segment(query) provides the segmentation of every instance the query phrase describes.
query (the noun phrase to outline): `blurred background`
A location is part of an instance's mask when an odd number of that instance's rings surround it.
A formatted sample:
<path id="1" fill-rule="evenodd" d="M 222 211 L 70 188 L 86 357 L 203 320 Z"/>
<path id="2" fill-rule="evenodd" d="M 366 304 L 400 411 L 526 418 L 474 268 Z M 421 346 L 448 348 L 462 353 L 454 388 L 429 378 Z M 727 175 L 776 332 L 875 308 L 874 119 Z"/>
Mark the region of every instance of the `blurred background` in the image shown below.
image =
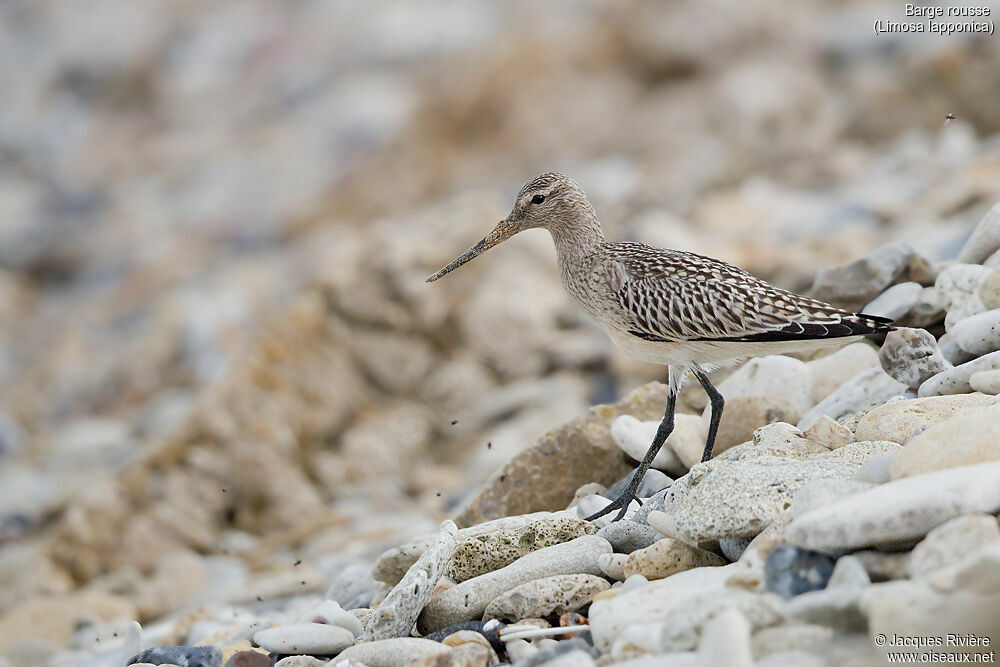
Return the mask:
<path id="1" fill-rule="evenodd" d="M 85 592 L 151 622 L 252 573 L 290 567 L 293 554 L 320 576 L 455 512 L 489 473 L 548 430 L 665 372 L 623 357 L 561 291 L 549 237 L 541 230 L 519 236 L 440 282 L 425 285 L 424 278 L 487 233 L 507 213 L 522 182 L 545 170 L 562 170 L 582 184 L 610 236 L 715 255 L 787 288 L 807 291 L 818 269 L 850 261 L 887 242 L 906 242 L 931 259 L 951 258 L 982 213 L 1000 197 L 1000 41 L 987 35 L 873 35 L 874 19 L 904 20 L 902 2 L 748 0 L 741 2 L 410 0 L 197 3 L 185 0 L 0 2 L 0 614 Z M 50 619 L 35 648 L 43 652 L 75 641 L 74 628 Z M 0 656 L 25 634 L 0 625 Z"/>

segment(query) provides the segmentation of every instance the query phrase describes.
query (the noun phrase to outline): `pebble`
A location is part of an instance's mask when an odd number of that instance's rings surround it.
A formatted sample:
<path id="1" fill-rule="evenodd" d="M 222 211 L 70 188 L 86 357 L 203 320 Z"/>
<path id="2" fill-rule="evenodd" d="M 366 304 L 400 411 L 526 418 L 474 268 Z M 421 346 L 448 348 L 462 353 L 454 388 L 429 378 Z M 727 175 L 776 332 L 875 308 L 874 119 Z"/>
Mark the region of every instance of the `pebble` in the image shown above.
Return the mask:
<path id="1" fill-rule="evenodd" d="M 807 440 L 832 450 L 843 446 L 854 440 L 854 435 L 851 430 L 837 422 L 827 415 L 818 415 L 812 423 L 804 426 L 803 435 Z"/>
<path id="2" fill-rule="evenodd" d="M 923 288 L 916 302 L 902 322 L 912 327 L 923 328 L 940 323 L 945 317 L 945 306 L 943 293 L 933 286 Z"/>
<path id="3" fill-rule="evenodd" d="M 714 568 L 698 568 L 678 573 L 668 578 L 657 580 L 615 596 L 594 601 L 588 614 L 595 646 L 603 653 L 609 652 L 617 639 L 630 628 L 635 628 L 635 632 L 641 635 L 656 631 L 671 611 L 686 604 L 692 596 L 709 593 L 721 594 L 727 578 L 742 568 L 738 563 Z"/>
<path id="4" fill-rule="evenodd" d="M 931 427 L 947 420 L 968 409 L 983 406 L 990 397 L 980 394 L 965 394 L 961 395 L 927 397 L 889 403 L 871 409 L 860 418 L 855 428 L 855 437 L 859 440 L 886 440 L 905 444 Z"/>
<path id="5" fill-rule="evenodd" d="M 602 577 L 586 574 L 564 574 L 536 579 L 517 586 L 493 599 L 487 606 L 482 619 L 487 620 L 492 618 L 511 620 L 536 617 L 541 618 L 578 610 L 589 604 L 595 595 L 609 588 L 609 584 Z"/>
<path id="6" fill-rule="evenodd" d="M 719 547 L 723 554 L 730 562 L 734 562 L 738 560 L 749 545 L 753 538 L 748 538 L 725 538 L 719 541 Z"/>
<path id="7" fill-rule="evenodd" d="M 624 581 L 626 577 L 624 573 L 624 568 L 629 554 L 621 553 L 600 554 L 598 564 L 603 574 L 612 579 L 620 581 Z"/>
<path id="8" fill-rule="evenodd" d="M 810 549 L 833 552 L 854 550 L 870 546 L 886 546 L 905 545 L 916 541 L 932 529 L 954 517 L 966 514 L 991 513 L 1000 510 L 1000 461 L 942 470 L 908 478 L 898 479 L 846 497 L 796 517 L 784 530 L 790 544 Z"/>
<path id="9" fill-rule="evenodd" d="M 859 464 L 831 456 L 848 449 L 847 447 L 803 460 L 790 460 L 767 456 L 734 462 L 714 460 L 702 465 L 691 472 L 687 492 L 677 497 L 667 509 L 680 536 L 687 542 L 695 544 L 705 541 L 727 538 L 752 537 L 758 534 L 790 507 L 792 497 L 799 488 L 811 481 L 821 479 L 850 479 L 857 472 Z M 884 453 L 880 448 L 872 453 Z"/>
<path id="10" fill-rule="evenodd" d="M 699 567 L 719 566 L 727 564 L 725 560 L 716 554 L 684 543 L 668 537 L 664 537 L 650 546 L 633 552 L 628 557 L 625 563 L 623 572 L 626 577 L 636 574 L 641 574 L 648 580 L 661 579 L 679 572 Z"/>
<path id="11" fill-rule="evenodd" d="M 377 560 L 372 570 L 373 580 L 393 586 L 397 584 L 428 547 L 436 538 L 436 534 L 430 534 L 385 551 Z M 548 512 L 536 512 L 528 514 L 510 516 L 483 522 L 458 531 L 456 540 L 461 541 L 498 530 L 520 528 L 540 519 L 553 518 L 566 515 L 560 513 Z"/>
<path id="12" fill-rule="evenodd" d="M 906 571 L 911 578 L 918 578 L 944 568 L 956 565 L 968 556 L 985 546 L 1000 543 L 1000 528 L 996 517 L 987 515 L 968 515 L 954 518 L 931 530 L 923 540 L 914 547 L 907 562 Z"/>
<path id="13" fill-rule="evenodd" d="M 873 458 L 864 463 L 853 478 L 858 481 L 875 484 L 879 484 L 887 482 L 892 479 L 891 472 L 892 461 L 897 457 L 897 452 L 890 452 Z"/>
<path id="14" fill-rule="evenodd" d="M 919 387 L 918 394 L 921 397 L 967 393 L 973 391 L 969 381 L 974 373 L 987 370 L 1000 370 L 1000 350 L 985 355 L 942 372 L 930 378 Z"/>
<path id="15" fill-rule="evenodd" d="M 961 348 L 949 334 L 946 333 L 938 339 L 938 344 L 942 357 L 952 366 L 966 363 L 975 359 L 975 355 L 967 352 Z"/>
<path id="16" fill-rule="evenodd" d="M 336 602 L 344 609 L 348 610 L 368 607 L 376 591 L 376 583 L 371 574 L 371 568 L 365 565 L 355 564 L 345 568 L 334 578 L 326 592 L 325 598 Z"/>
<path id="17" fill-rule="evenodd" d="M 516 666 L 521 667 L 540 667 L 544 665 L 548 667 L 579 667 L 593 666 L 594 649 L 587 642 L 580 638 L 576 637 L 570 639 L 557 642 L 535 653 L 526 659 L 517 661 Z"/>
<path id="18" fill-rule="evenodd" d="M 339 626 L 349 630 L 356 638 L 361 636 L 364 631 L 364 627 L 356 615 L 342 609 L 338 603 L 331 600 L 327 600 L 308 610 L 297 619 L 296 623 L 320 623 Z"/>
<path id="19" fill-rule="evenodd" d="M 367 643 L 375 640 L 409 636 L 418 616 L 431 596 L 442 577 L 456 550 L 457 528 L 453 521 L 447 520 L 441 524 L 437 537 L 375 610 L 365 629 L 364 638 Z"/>
<path id="20" fill-rule="evenodd" d="M 450 633 L 441 640 L 443 644 L 456 648 L 466 645 L 474 644 L 484 647 L 489 661 L 488 665 L 498 663 L 497 652 L 502 650 L 502 644 L 499 639 L 499 629 L 504 626 L 497 622 L 480 624 L 480 630 L 460 630 Z M 488 633 L 489 637 L 482 633 Z"/>
<path id="21" fill-rule="evenodd" d="M 861 560 L 852 555 L 848 555 L 838 558 L 834 570 L 827 583 L 827 587 L 832 588 L 842 587 L 857 588 L 865 587 L 871 583 L 870 578 Z"/>
<path id="22" fill-rule="evenodd" d="M 903 451 L 894 458 L 890 470 L 893 478 L 905 477 L 950 468 L 1000 460 L 1000 406 L 993 405 L 988 407 L 971 408 L 960 411 L 951 418 L 931 426 L 909 441 Z M 984 395 L 976 394 L 984 399 L 989 400 Z"/>
<path id="23" fill-rule="evenodd" d="M 328 664 L 328 660 L 322 659 L 307 655 L 295 655 L 288 656 L 274 663 L 274 667 L 323 667 Z M 267 661 L 266 666 L 271 664 L 270 659 L 263 656 Z"/>
<path id="24" fill-rule="evenodd" d="M 589 521 L 567 517 L 538 520 L 520 528 L 502 529 L 463 540 L 457 544 L 444 574 L 454 582 L 459 583 L 506 566 L 527 554 L 539 549 L 567 542 L 578 537 L 595 533 L 597 529 Z"/>
<path id="25" fill-rule="evenodd" d="M 970 264 L 981 264 L 1000 248 L 1000 204 L 996 204 L 987 212 L 977 225 L 959 253 L 957 261 Z"/>
<path id="26" fill-rule="evenodd" d="M 350 661 L 360 663 L 368 667 L 406 667 L 413 660 L 429 655 L 446 655 L 451 652 L 451 648 L 438 642 L 420 638 L 408 637 L 393 638 L 360 643 L 343 650 L 339 655 L 328 663 L 332 667 Z"/>
<path id="27" fill-rule="evenodd" d="M 803 549 L 792 546 L 778 546 L 771 550 L 765 562 L 764 577 L 768 589 L 788 599 L 807 592 L 824 589 L 833 572 L 836 559 L 825 553 Z"/>
<path id="28" fill-rule="evenodd" d="M 722 610 L 707 623 L 700 638 L 697 651 L 698 659 L 705 665 L 725 665 L 729 667 L 753 667 L 754 663 L 751 642 L 751 624 L 739 609 L 730 607 Z"/>
<path id="29" fill-rule="evenodd" d="M 864 257 L 843 265 L 820 269 L 817 273 L 809 295 L 828 303 L 836 303 L 845 307 L 858 309 L 876 297 L 906 272 L 910 263 L 919 259 L 912 247 L 907 244 L 898 243 L 881 246 Z"/>
<path id="30" fill-rule="evenodd" d="M 231 655 L 225 664 L 225 667 L 271 667 L 274 663 L 267 654 L 252 650 L 240 650 Z M 326 664 L 325 660 L 320 664 Z M 279 665 L 283 661 L 279 661 Z"/>
<path id="31" fill-rule="evenodd" d="M 273 653 L 286 654 L 300 654 L 331 655 L 336 654 L 345 648 L 354 644 L 355 636 L 351 631 L 339 626 L 316 623 L 297 623 L 283 625 L 262 630 L 255 633 L 253 639 L 255 644 Z"/>
<path id="32" fill-rule="evenodd" d="M 712 455 L 718 457 L 732 447 L 751 440 L 755 431 L 761 427 L 779 422 L 796 423 L 803 413 L 784 397 L 768 394 L 769 395 L 738 396 L 727 400 L 720 424 Z M 704 450 L 704 439 L 683 450 L 676 450 L 682 462 L 690 468 L 701 461 Z"/>
<path id="33" fill-rule="evenodd" d="M 794 625 L 780 625 L 762 629 L 755 633 L 751 639 L 752 653 L 759 661 L 771 655 L 795 651 L 809 651 L 812 647 L 833 637 L 834 633 L 832 628 L 815 624 L 796 624 Z M 801 665 L 804 663 L 794 661 L 776 664 Z"/>
<path id="34" fill-rule="evenodd" d="M 941 293 L 947 313 L 945 320 L 946 329 L 950 330 L 954 323 L 966 317 L 986 309 L 976 294 L 979 284 L 992 270 L 977 264 L 957 263 L 948 267 L 939 274 L 935 282 L 935 286 Z"/>
<path id="35" fill-rule="evenodd" d="M 600 529 L 596 534 L 610 542 L 615 552 L 628 554 L 640 549 L 648 547 L 663 537 L 662 535 L 648 525 L 627 519 L 623 519 L 612 523 Z"/>
<path id="36" fill-rule="evenodd" d="M 594 535 L 589 535 L 564 543 L 548 547 L 532 552 L 503 568 L 463 582 L 433 597 L 425 607 L 418 620 L 418 628 L 424 634 L 458 622 L 480 618 L 491 601 L 503 593 L 523 583 L 546 576 L 561 574 L 587 574 L 598 575 L 602 573 L 597 561 L 600 554 L 613 552 L 609 541 Z"/>
<path id="37" fill-rule="evenodd" d="M 807 592 L 788 600 L 783 610 L 789 617 L 801 622 L 820 625 L 844 632 L 863 632 L 866 628 L 866 617 L 861 607 L 860 593 L 863 589 L 844 587 L 830 588 Z"/>
<path id="38" fill-rule="evenodd" d="M 645 499 L 652 496 L 663 489 L 671 485 L 673 480 L 668 476 L 662 472 L 651 467 L 644 475 L 636 492 L 637 497 Z M 608 498 L 614 498 L 618 497 L 631 481 L 635 473 L 630 473 L 610 486 L 601 494 Z"/>
<path id="39" fill-rule="evenodd" d="M 1000 308 L 979 313 L 958 321 L 948 332 L 958 346 L 968 353 L 978 356 L 992 352 L 1000 349 Z"/>
<path id="40" fill-rule="evenodd" d="M 752 592 L 738 588 L 726 587 L 719 591 L 713 592 L 703 592 L 687 597 L 683 604 L 675 606 L 663 619 L 659 645 L 659 649 L 664 652 L 689 650 L 698 646 L 700 637 L 711 619 L 728 610 L 738 610 L 753 630 L 771 626 L 783 621 L 785 616 L 781 609 L 780 600 L 777 596 Z M 745 640 L 749 650 L 749 635 Z"/>
<path id="41" fill-rule="evenodd" d="M 812 424 L 819 415 L 827 415 L 838 422 L 862 410 L 882 404 L 895 396 L 902 395 L 908 387 L 888 375 L 880 368 L 871 368 L 853 377 L 804 415 L 799 424 Z"/>
<path id="42" fill-rule="evenodd" d="M 888 334 L 878 354 L 878 358 L 884 371 L 894 379 L 909 388 L 917 388 L 928 379 L 950 367 L 950 363 L 943 356 L 933 335 L 923 329 L 917 329 L 901 327 Z"/>
<path id="43" fill-rule="evenodd" d="M 217 648 L 209 646 L 205 647 L 187 646 L 158 646 L 143 651 L 131 658 L 126 664 L 131 665 L 138 663 L 150 663 L 156 665 L 174 664 L 183 667 L 222 667 L 222 654 Z"/>
<path id="44" fill-rule="evenodd" d="M 799 414 L 805 414 L 812 406 L 812 374 L 807 364 L 794 358 L 780 355 L 752 358 L 731 375 L 718 384 L 717 388 L 727 402 L 739 396 L 762 396 L 766 395 L 779 396 L 795 407 Z M 707 419 L 711 407 L 707 405 L 702 418 Z"/>
<path id="45" fill-rule="evenodd" d="M 910 311 L 917 303 L 924 288 L 918 282 L 903 282 L 891 286 L 862 308 L 861 312 L 871 315 L 885 317 L 894 320 L 900 319 Z"/>
<path id="46" fill-rule="evenodd" d="M 812 380 L 812 405 L 819 403 L 848 380 L 860 373 L 879 364 L 877 351 L 870 345 L 863 342 L 850 344 L 814 360 L 807 362 Z"/>
<path id="47" fill-rule="evenodd" d="M 987 310 L 1000 308 L 1000 272 L 994 266 L 992 271 L 984 276 L 977 287 L 976 294 Z"/>
<path id="48" fill-rule="evenodd" d="M 673 474 L 682 474 L 686 469 L 673 448 L 675 443 L 701 442 L 703 448 L 708 427 L 699 416 L 676 413 L 674 428 L 664 445 L 653 460 L 652 467 Z M 615 443 L 634 460 L 642 460 L 654 437 L 660 422 L 656 421 L 641 422 L 630 415 L 622 415 L 613 422 L 611 428 L 611 435 Z"/>
<path id="49" fill-rule="evenodd" d="M 970 387 L 975 391 L 990 395 L 995 395 L 1000 394 L 1000 369 L 996 370 L 991 370 L 975 372 L 969 378 Z"/>
<path id="50" fill-rule="evenodd" d="M 452 648 L 448 653 L 440 654 L 427 654 L 414 659 L 407 663 L 406 667 L 488 667 L 499 662 L 495 652 L 491 648 L 478 644 L 465 643 Z"/>

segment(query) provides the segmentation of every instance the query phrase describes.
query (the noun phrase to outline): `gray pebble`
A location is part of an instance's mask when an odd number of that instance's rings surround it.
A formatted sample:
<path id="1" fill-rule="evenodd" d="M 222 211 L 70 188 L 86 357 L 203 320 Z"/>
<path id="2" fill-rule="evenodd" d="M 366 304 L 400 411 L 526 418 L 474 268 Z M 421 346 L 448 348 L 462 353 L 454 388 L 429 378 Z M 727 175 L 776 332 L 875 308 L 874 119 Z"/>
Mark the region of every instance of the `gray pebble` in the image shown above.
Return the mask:
<path id="1" fill-rule="evenodd" d="M 731 562 L 738 561 L 742 554 L 753 538 L 749 537 L 743 537 L 739 538 L 725 538 L 720 540 L 720 549 L 725 557 Z"/>
<path id="2" fill-rule="evenodd" d="M 764 576 L 767 588 L 787 599 L 807 592 L 824 589 L 834 570 L 836 560 L 828 554 L 786 545 L 780 545 L 771 550 L 765 563 Z"/>
<path id="3" fill-rule="evenodd" d="M 615 552 L 626 554 L 649 546 L 663 537 L 660 533 L 647 525 L 626 519 L 612 523 L 599 530 L 597 535 L 606 539 L 610 542 Z"/>
<path id="4" fill-rule="evenodd" d="M 644 476 L 637 491 L 637 496 L 643 499 L 648 498 L 671 485 L 673 480 L 667 475 L 659 470 L 650 468 Z M 621 479 L 606 490 L 602 495 L 610 499 L 615 499 L 620 495 L 631 481 L 633 473 Z"/>
<path id="5" fill-rule="evenodd" d="M 182 646 L 161 646 L 145 650 L 131 658 L 126 664 L 131 665 L 138 663 L 146 663 L 156 665 L 171 664 L 183 667 L 222 667 L 222 654 L 217 648 L 210 646 L 204 647 Z"/>

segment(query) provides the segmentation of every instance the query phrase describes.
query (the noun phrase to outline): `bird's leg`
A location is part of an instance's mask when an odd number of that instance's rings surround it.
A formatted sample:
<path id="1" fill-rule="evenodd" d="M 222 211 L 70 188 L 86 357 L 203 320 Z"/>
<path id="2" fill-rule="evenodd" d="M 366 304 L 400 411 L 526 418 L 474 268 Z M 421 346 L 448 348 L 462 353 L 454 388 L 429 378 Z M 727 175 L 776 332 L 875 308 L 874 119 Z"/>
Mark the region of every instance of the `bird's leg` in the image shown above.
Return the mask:
<path id="1" fill-rule="evenodd" d="M 709 397 L 711 405 L 711 412 L 709 429 L 704 452 L 701 461 L 706 462 L 712 458 L 714 445 L 725 402 L 721 394 L 711 382 L 706 374 L 700 370 L 695 370 L 694 373 Z"/>
<path id="2" fill-rule="evenodd" d="M 624 517 L 631 502 L 636 499 L 636 493 L 644 476 L 649 469 L 654 459 L 673 429 L 676 398 L 676 390 L 672 382 L 668 394 L 665 413 L 652 442 L 640 464 L 635 471 L 629 484 L 618 497 L 603 509 L 586 518 L 587 521 L 592 521 L 609 513 L 615 509 L 621 508 L 614 521 L 618 521 Z"/>

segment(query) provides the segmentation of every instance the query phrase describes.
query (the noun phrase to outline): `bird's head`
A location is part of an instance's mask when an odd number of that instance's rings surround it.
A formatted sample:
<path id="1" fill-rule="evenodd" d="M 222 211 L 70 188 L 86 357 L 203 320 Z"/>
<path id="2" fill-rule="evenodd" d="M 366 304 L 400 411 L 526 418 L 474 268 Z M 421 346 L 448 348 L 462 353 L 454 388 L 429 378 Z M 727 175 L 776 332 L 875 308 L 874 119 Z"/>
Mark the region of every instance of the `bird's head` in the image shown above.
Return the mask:
<path id="1" fill-rule="evenodd" d="M 475 258 L 490 248 L 527 229 L 544 228 L 556 235 L 562 230 L 577 223 L 583 217 L 590 218 L 596 226 L 596 217 L 584 193 L 572 179 L 560 173 L 550 172 L 536 177 L 523 186 L 508 217 L 499 222 L 492 232 L 460 256 L 428 278 L 426 282 L 432 282 Z"/>

